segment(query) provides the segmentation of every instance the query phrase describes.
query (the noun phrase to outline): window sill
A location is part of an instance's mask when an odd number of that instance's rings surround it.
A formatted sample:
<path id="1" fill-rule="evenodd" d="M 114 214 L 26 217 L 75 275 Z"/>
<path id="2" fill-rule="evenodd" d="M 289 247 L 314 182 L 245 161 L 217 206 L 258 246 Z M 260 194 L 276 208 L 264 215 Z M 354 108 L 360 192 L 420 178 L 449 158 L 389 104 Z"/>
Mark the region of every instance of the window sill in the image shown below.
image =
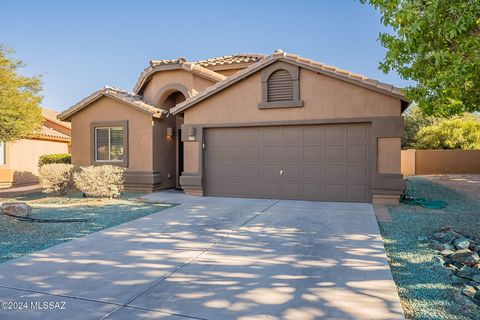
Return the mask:
<path id="1" fill-rule="evenodd" d="M 293 101 L 283 101 L 267 102 L 263 102 L 259 104 L 258 103 L 258 108 L 261 109 L 265 109 L 286 108 L 296 108 L 303 107 L 304 105 L 303 101 L 299 100 L 295 100 Z"/>
<path id="2" fill-rule="evenodd" d="M 122 167 L 128 167 L 128 165 L 126 161 L 125 160 L 119 161 L 113 161 L 108 160 L 104 161 L 94 161 L 93 160 L 92 165 L 114 165 Z"/>

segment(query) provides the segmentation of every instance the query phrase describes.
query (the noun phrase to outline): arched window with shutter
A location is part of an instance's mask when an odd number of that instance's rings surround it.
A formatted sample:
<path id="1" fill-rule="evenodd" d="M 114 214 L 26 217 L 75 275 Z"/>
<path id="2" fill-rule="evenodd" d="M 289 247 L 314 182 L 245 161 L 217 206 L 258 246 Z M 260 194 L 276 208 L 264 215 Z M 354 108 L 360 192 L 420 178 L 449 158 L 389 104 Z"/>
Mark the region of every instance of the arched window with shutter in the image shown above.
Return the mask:
<path id="1" fill-rule="evenodd" d="M 257 106 L 261 109 L 293 107 L 303 107 L 303 103 L 300 99 L 299 80 L 299 67 L 295 65 L 282 62 L 277 62 L 262 70 L 262 102 Z"/>

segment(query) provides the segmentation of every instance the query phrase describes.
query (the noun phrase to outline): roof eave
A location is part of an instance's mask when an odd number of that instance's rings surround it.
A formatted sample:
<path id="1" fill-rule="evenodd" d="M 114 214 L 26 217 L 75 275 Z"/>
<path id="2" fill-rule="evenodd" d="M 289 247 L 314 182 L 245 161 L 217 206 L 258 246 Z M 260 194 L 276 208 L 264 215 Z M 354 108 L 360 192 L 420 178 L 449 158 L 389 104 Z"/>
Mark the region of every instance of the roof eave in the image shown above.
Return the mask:
<path id="1" fill-rule="evenodd" d="M 316 66 L 312 65 L 310 60 L 299 57 L 296 59 L 291 58 L 289 55 L 282 52 L 283 53 L 275 53 L 251 65 L 247 68 L 240 71 L 236 74 L 212 86 L 210 90 L 205 93 L 201 93 L 188 99 L 185 101 L 170 109 L 170 112 L 175 115 L 180 113 L 224 89 L 247 77 L 265 67 L 279 60 L 297 65 L 323 75 L 335 78 L 342 81 L 348 82 L 385 95 L 393 97 L 401 101 L 402 111 L 409 105 L 410 101 L 403 95 L 392 91 L 393 90 L 400 91 L 401 89 L 382 83 L 380 84 L 391 87 L 391 90 L 383 89 L 360 79 L 339 74 Z M 381 83 L 377 81 L 372 81 L 376 84 Z"/>

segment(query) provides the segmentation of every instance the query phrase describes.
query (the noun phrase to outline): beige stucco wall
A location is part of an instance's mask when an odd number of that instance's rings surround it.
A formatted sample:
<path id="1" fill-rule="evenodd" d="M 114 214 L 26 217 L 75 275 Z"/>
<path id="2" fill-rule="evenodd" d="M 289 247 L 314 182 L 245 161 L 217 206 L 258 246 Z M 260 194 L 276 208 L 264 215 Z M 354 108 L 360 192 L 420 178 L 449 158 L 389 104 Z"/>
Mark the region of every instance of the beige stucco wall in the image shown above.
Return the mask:
<path id="1" fill-rule="evenodd" d="M 22 139 L 12 142 L 8 142 L 6 145 L 6 166 L 0 166 L 0 185 L 4 186 L 29 184 L 38 182 L 37 178 L 38 172 L 38 160 L 42 155 L 62 153 L 68 153 L 69 143 L 67 142 L 54 141 L 38 139 Z"/>
<path id="2" fill-rule="evenodd" d="M 401 138 L 378 138 L 377 151 L 377 168 L 378 173 L 401 173 Z"/>
<path id="3" fill-rule="evenodd" d="M 261 101 L 262 91 L 260 73 L 258 72 L 227 89 L 199 103 L 185 112 L 185 124 L 194 124 L 208 123 L 222 124 L 257 121 L 321 119 L 381 116 L 399 116 L 401 112 L 400 100 L 383 94 L 336 79 L 315 73 L 309 70 L 301 69 L 300 74 L 300 99 L 305 103 L 303 108 L 284 108 L 259 110 L 257 106 Z"/>
<path id="4" fill-rule="evenodd" d="M 148 114 L 141 112 L 111 98 L 102 97 L 89 106 L 73 115 L 71 119 L 72 127 L 72 163 L 75 165 L 86 166 L 91 164 L 91 157 L 93 148 L 92 144 L 91 129 L 91 123 L 96 122 L 124 121 L 128 119 L 128 165 L 128 171 L 152 171 L 153 167 L 153 158 L 152 154 L 153 140 L 153 129 L 152 117 Z"/>
<path id="5" fill-rule="evenodd" d="M 143 92 L 143 97 L 144 101 L 150 104 L 159 106 L 159 104 L 163 103 L 163 99 L 162 89 L 173 84 L 179 84 L 186 88 L 190 96 L 192 96 L 203 90 L 214 83 L 213 81 L 203 78 L 183 70 L 166 70 L 155 73 L 150 81 L 146 85 Z"/>
<path id="6" fill-rule="evenodd" d="M 262 91 L 260 73 L 258 72 L 227 89 L 186 110 L 185 115 L 185 124 L 228 124 L 276 121 L 326 119 L 367 117 L 401 116 L 401 104 L 400 100 L 371 90 L 301 68 L 300 73 L 300 98 L 304 103 L 304 107 L 298 108 L 258 109 L 258 105 L 261 101 Z M 378 169 L 380 173 L 400 173 L 400 138 L 381 139 L 378 149 Z M 195 148 L 186 146 L 190 143 L 185 143 L 185 154 L 191 154 Z M 185 157 L 185 168 L 193 166 L 193 161 Z M 192 156 L 198 157 L 198 153 Z"/>

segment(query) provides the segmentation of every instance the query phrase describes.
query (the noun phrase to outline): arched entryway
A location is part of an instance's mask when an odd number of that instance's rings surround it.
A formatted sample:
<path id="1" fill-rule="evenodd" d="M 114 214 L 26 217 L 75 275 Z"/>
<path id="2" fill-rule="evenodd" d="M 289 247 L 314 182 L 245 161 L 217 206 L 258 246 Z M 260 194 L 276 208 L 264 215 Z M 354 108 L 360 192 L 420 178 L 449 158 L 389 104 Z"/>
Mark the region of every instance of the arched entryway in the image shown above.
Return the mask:
<path id="1" fill-rule="evenodd" d="M 177 188 L 180 188 L 180 176 L 183 172 L 184 160 L 183 143 L 181 140 L 181 127 L 183 123 L 183 115 L 173 116 L 169 116 L 174 118 L 165 119 L 165 124 L 167 128 L 173 128 L 173 137 L 169 137 L 169 139 L 174 139 L 176 156 L 175 165 L 175 183 Z M 167 110 L 184 101 L 191 95 L 186 88 L 177 84 L 172 84 L 160 89 L 157 95 L 156 104 L 161 109 Z"/>

